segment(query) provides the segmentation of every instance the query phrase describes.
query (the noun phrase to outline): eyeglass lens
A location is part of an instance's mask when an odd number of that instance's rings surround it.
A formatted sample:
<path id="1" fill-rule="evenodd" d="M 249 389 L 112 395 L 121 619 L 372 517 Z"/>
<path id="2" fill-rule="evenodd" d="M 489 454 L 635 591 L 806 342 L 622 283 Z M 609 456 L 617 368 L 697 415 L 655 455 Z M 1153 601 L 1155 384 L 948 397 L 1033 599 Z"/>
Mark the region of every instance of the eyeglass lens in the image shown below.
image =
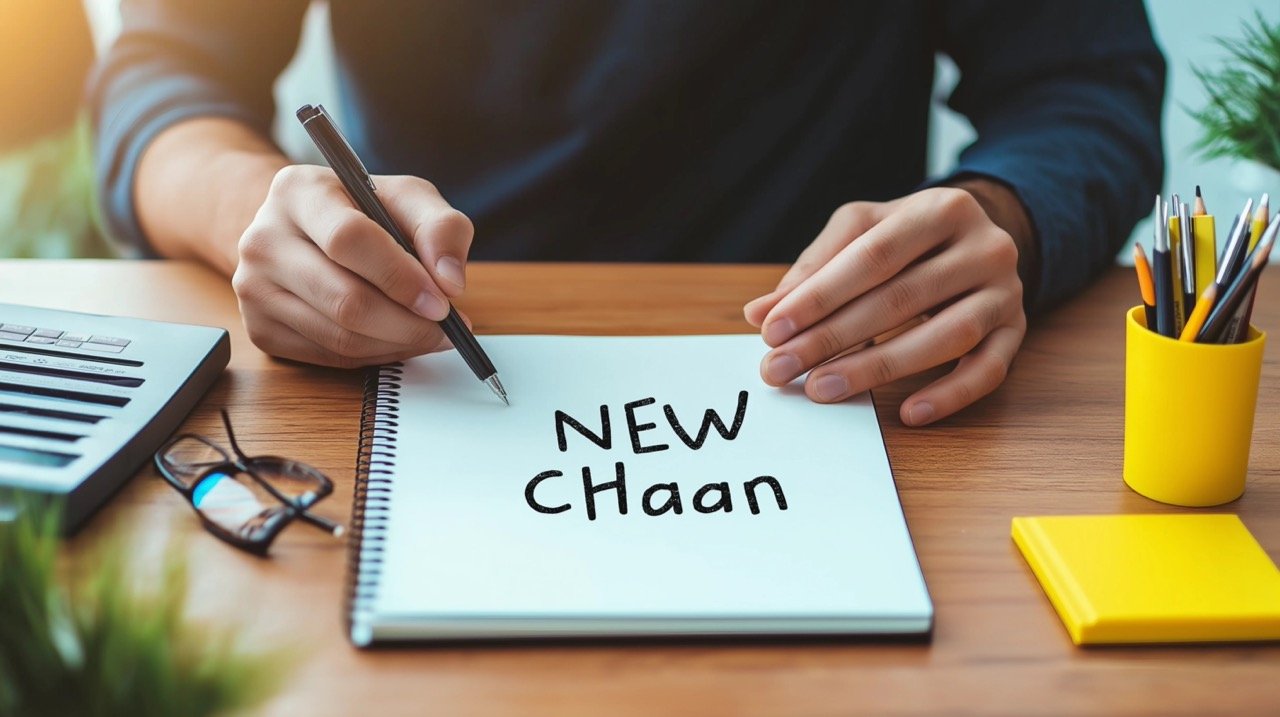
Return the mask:
<path id="1" fill-rule="evenodd" d="M 207 519 L 229 532 L 247 540 L 259 540 L 279 528 L 278 523 L 293 517 L 292 511 L 250 475 L 227 465 L 200 478 L 194 486 L 191 497 L 193 506 Z M 327 493 L 325 478 L 305 464 L 266 456 L 249 464 L 254 473 L 298 509 L 307 509 Z"/>
<path id="2" fill-rule="evenodd" d="M 161 459 L 170 474 L 190 490 L 196 481 L 212 467 L 231 462 L 231 455 L 205 438 L 193 436 L 185 436 L 172 443 L 164 452 Z"/>

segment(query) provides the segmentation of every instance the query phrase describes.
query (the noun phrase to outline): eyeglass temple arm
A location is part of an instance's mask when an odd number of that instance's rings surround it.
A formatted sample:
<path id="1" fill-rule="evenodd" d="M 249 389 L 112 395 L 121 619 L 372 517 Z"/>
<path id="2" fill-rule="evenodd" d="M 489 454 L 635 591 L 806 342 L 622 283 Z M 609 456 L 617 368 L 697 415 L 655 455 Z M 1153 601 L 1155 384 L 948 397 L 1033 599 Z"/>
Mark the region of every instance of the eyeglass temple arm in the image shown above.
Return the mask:
<path id="1" fill-rule="evenodd" d="M 250 460 L 239 446 L 229 420 L 229 415 L 224 408 L 220 412 L 229 441 L 234 452 L 241 462 L 242 467 L 249 476 L 276 499 L 293 510 L 303 521 L 323 530 L 337 537 L 341 537 L 345 531 L 342 525 L 312 513 L 296 504 L 281 493 L 267 481 L 256 474 L 248 465 Z"/>
<path id="2" fill-rule="evenodd" d="M 227 411 L 225 408 L 219 410 L 231 446 L 237 457 L 243 461 L 249 460 L 248 456 L 241 450 L 231 425 Z"/>
<path id="3" fill-rule="evenodd" d="M 334 536 L 339 538 L 343 536 L 345 532 L 344 526 L 321 516 L 314 514 L 307 510 L 291 506 L 297 512 L 299 517 L 302 521 L 320 529 Z"/>

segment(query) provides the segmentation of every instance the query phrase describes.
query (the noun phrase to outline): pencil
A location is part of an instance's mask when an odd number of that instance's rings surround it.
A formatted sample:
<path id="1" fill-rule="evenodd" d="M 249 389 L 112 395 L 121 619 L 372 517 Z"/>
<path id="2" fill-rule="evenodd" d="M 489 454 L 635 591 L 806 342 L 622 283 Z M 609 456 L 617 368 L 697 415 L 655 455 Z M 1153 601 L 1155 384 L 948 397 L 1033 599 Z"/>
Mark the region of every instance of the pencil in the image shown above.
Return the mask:
<path id="1" fill-rule="evenodd" d="M 1254 291 L 1258 279 L 1266 265 L 1277 231 L 1280 231 L 1280 221 L 1274 221 L 1266 231 L 1260 241 L 1256 251 L 1251 254 L 1247 267 L 1236 276 L 1225 290 L 1206 319 L 1197 336 L 1197 341 L 1203 343 L 1223 343 L 1235 336 L 1238 326 L 1233 325 L 1232 320 L 1244 318 L 1237 314 L 1248 295 Z"/>
<path id="2" fill-rule="evenodd" d="M 1249 291 L 1240 308 L 1233 317 L 1233 322 L 1229 328 L 1230 333 L 1226 338 L 1228 343 L 1236 343 L 1245 341 L 1248 337 L 1249 330 L 1253 308 L 1257 292 L 1257 287 L 1260 283 L 1260 277 L 1254 284 L 1253 288 Z M 1266 230 L 1261 238 L 1267 242 L 1260 241 L 1260 245 L 1269 242 L 1273 247 L 1277 236 L 1276 232 L 1280 230 L 1274 220 L 1268 228 L 1272 235 L 1272 239 L 1266 240 Z M 1266 264 L 1266 258 L 1262 262 Z"/>
<path id="3" fill-rule="evenodd" d="M 1203 216 L 1208 214 L 1207 212 L 1205 203 L 1202 196 L 1200 185 L 1196 185 L 1195 192 L 1194 211 L 1193 216 Z"/>
<path id="4" fill-rule="evenodd" d="M 1164 205 L 1164 211 L 1169 253 L 1173 306 L 1173 330 L 1172 337 L 1178 337 L 1185 323 L 1186 314 L 1191 307 L 1184 307 L 1182 245 L 1181 228 L 1177 217 L 1181 203 L 1179 195 L 1175 193 L 1169 202 Z"/>
<path id="5" fill-rule="evenodd" d="M 1218 264 L 1218 273 L 1215 281 L 1222 287 L 1228 285 L 1242 266 L 1245 258 L 1248 240 L 1248 227 L 1253 207 L 1253 199 L 1249 198 L 1246 202 L 1243 210 L 1234 222 L 1228 240 Z"/>
<path id="6" fill-rule="evenodd" d="M 1217 285 L 1211 283 L 1204 291 L 1188 319 L 1179 340 L 1186 342 L 1194 342 L 1215 302 L 1217 291 Z"/>
<path id="7" fill-rule="evenodd" d="M 1267 226 L 1269 215 L 1269 194 L 1265 193 L 1261 197 L 1260 202 L 1252 222 L 1250 236 L 1249 251 L 1253 251 L 1256 247 Z"/>
<path id="8" fill-rule="evenodd" d="M 1134 262 L 1142 300 L 1144 304 L 1147 328 L 1152 329 L 1156 322 L 1155 311 L 1155 293 L 1152 281 L 1151 270 L 1141 245 L 1135 242 L 1134 251 Z"/>

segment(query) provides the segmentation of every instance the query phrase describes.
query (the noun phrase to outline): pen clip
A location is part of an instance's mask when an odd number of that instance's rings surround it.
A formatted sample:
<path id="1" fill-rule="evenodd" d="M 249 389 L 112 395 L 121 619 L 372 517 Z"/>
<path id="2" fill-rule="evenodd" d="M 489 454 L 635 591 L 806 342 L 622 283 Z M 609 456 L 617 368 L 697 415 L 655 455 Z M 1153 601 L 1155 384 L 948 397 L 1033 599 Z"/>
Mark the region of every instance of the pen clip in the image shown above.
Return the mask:
<path id="1" fill-rule="evenodd" d="M 341 141 L 346 151 L 346 158 L 353 162 L 359 170 L 363 181 L 371 191 L 377 191 L 370 174 L 360 158 L 356 153 L 345 136 L 338 127 L 323 105 L 316 105 L 317 112 L 325 118 L 338 140 Z"/>

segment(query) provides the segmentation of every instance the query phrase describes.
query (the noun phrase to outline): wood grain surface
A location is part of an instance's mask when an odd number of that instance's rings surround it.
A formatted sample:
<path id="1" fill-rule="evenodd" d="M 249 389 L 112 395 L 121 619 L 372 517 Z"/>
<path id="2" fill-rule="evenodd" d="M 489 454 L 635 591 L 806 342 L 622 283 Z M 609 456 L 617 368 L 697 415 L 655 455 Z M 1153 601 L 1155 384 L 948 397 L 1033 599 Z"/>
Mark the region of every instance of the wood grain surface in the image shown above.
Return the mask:
<path id="1" fill-rule="evenodd" d="M 1280 714 L 1280 649 L 1277 645 L 1075 649 L 1009 537 L 1010 519 L 1016 515 L 1180 511 L 1137 496 L 1121 480 L 1123 405 L 1123 312 L 1138 296 L 1131 271 L 1113 270 L 1073 303 L 1037 320 L 1004 387 L 971 409 L 928 429 L 905 429 L 896 418 L 899 401 L 930 377 L 916 377 L 875 393 L 902 502 L 937 610 L 932 644 L 817 642 L 578 644 L 355 650 L 344 639 L 340 614 L 345 558 L 344 544 L 300 525 L 288 530 L 265 561 L 237 552 L 205 533 L 181 498 L 147 466 L 68 545 L 74 559 L 88 560 L 104 533 L 124 528 L 141 559 L 175 547 L 192 561 L 194 615 L 239 629 L 249 645 L 289 644 L 299 660 L 282 693 L 266 710 L 271 715 L 439 715 L 972 714 L 1211 715 Z M 227 406 L 247 451 L 280 453 L 312 463 L 334 478 L 339 488 L 318 512 L 345 521 L 349 515 L 360 390 L 357 374 L 271 360 L 249 343 L 226 281 L 194 265 L 168 262 L 0 261 L 0 301 L 217 325 L 231 329 L 232 365 L 186 422 L 186 429 L 218 434 L 216 409 Z M 520 264 L 480 264 L 470 268 L 468 297 L 459 305 L 475 322 L 477 333 L 681 334 L 746 332 L 741 304 L 772 287 L 783 267 Z M 1238 513 L 1273 558 L 1280 556 L 1280 369 L 1271 346 L 1267 349 L 1246 494 L 1220 511 Z M 1257 304 L 1254 322 L 1265 329 L 1280 327 L 1280 270 L 1271 270 Z"/>

